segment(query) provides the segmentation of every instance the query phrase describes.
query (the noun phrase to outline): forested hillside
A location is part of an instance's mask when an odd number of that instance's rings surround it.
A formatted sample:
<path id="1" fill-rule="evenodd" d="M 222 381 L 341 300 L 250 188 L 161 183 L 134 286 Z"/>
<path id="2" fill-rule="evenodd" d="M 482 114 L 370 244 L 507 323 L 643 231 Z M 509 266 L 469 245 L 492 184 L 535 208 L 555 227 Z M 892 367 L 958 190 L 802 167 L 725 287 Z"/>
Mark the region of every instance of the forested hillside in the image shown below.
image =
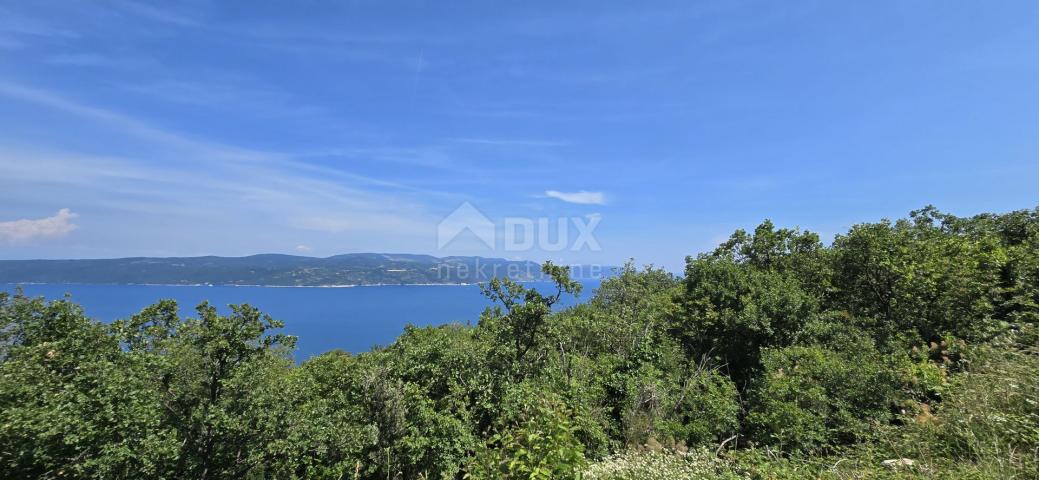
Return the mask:
<path id="1" fill-rule="evenodd" d="M 7 478 L 327 478 L 331 479 L 532 478 L 640 479 L 649 478 L 1038 478 L 1039 464 L 1039 209 L 958 218 L 928 207 L 902 220 L 858 224 L 826 245 L 816 234 L 763 223 L 752 232 L 738 231 L 714 251 L 687 258 L 684 275 L 628 265 L 577 307 L 552 311 L 558 299 L 581 290 L 565 268 L 548 263 L 542 268 L 558 287 L 550 296 L 505 279 L 488 282 L 483 290 L 498 306 L 483 313 L 478 324 L 407 329 L 389 347 L 359 354 L 334 351 L 297 365 L 291 358 L 293 338 L 278 334 L 279 322 L 244 304 L 225 317 L 204 303 L 191 318 L 180 318 L 174 303 L 162 300 L 131 318 L 106 325 L 86 318 L 72 300 L 50 302 L 19 296 L 0 296 L 0 476 Z"/>
<path id="2" fill-rule="evenodd" d="M 440 284 L 485 282 L 497 276 L 523 281 L 544 279 L 538 264 L 533 262 L 469 256 L 436 257 L 427 255 L 356 253 L 323 258 L 276 254 L 265 254 L 240 257 L 142 257 L 110 259 L 38 260 L 0 260 L 0 283 L 63 283 L 199 285 L 327 286 L 394 284 Z M 602 269 L 580 271 L 589 278 L 599 278 Z"/>

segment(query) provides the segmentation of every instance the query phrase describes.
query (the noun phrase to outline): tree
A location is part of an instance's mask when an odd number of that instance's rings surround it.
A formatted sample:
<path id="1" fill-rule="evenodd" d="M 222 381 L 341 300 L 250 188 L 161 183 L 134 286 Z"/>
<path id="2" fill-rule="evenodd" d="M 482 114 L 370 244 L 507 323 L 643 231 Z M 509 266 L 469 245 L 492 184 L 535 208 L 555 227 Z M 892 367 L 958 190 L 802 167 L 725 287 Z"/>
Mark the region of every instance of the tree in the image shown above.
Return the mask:
<path id="1" fill-rule="evenodd" d="M 165 475 L 177 453 L 177 439 L 174 432 L 163 424 L 163 410 L 147 363 L 125 353 L 107 327 L 87 318 L 79 307 L 67 299 L 49 302 L 16 294 L 13 298 L 0 294 L 0 331 L 4 332 L 4 352 L 0 366 L 0 460 L 5 476 L 12 478 L 125 478 L 138 475 L 156 477 Z"/>
<path id="2" fill-rule="evenodd" d="M 538 343 L 545 331 L 545 324 L 553 306 L 559 301 L 564 293 L 576 296 L 580 294 L 582 287 L 580 283 L 571 279 L 569 267 L 558 266 L 549 261 L 542 265 L 542 272 L 551 279 L 556 290 L 555 294 L 545 295 L 534 288 L 528 288 L 508 278 L 495 278 L 481 287 L 482 292 L 491 300 L 505 307 L 504 314 L 499 307 L 484 313 L 480 323 L 482 329 L 489 331 L 498 344 L 512 351 L 511 364 L 522 377 L 528 369 L 519 368 L 527 355 Z"/>
<path id="3" fill-rule="evenodd" d="M 759 349 L 769 347 L 780 347 L 788 345 L 805 322 L 819 311 L 818 299 L 803 289 L 797 279 L 779 272 L 745 267 L 730 258 L 703 255 L 687 261 L 683 310 L 673 321 L 671 333 L 681 340 L 690 358 L 710 358 L 742 387 L 759 367 Z"/>
<path id="4" fill-rule="evenodd" d="M 838 236 L 834 243 L 834 284 L 837 290 L 831 301 L 834 309 L 845 310 L 868 327 L 882 345 L 903 334 L 912 334 L 916 341 L 936 341 L 949 334 L 962 338 L 977 339 L 989 338 L 1001 328 L 996 318 L 994 304 L 1006 254 L 991 237 L 975 238 L 959 234 L 935 220 L 943 218 L 946 223 L 952 221 L 931 209 L 915 212 L 911 220 L 856 225 L 845 235 Z"/>

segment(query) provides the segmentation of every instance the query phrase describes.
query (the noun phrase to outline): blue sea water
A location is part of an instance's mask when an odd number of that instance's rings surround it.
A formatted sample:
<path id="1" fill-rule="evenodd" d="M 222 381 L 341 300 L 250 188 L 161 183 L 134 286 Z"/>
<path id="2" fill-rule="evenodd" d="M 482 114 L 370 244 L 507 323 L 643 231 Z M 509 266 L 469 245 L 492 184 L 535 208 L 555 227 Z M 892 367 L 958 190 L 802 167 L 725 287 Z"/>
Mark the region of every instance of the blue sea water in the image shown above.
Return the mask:
<path id="1" fill-rule="evenodd" d="M 126 317 L 161 299 L 173 299 L 178 301 L 182 315 L 192 316 L 196 305 L 207 300 L 223 313 L 228 313 L 227 305 L 247 303 L 285 323 L 284 332 L 299 337 L 295 357 L 299 361 L 330 350 L 339 349 L 354 352 L 367 351 L 373 346 L 391 344 L 407 324 L 422 326 L 452 323 L 477 323 L 480 313 L 491 304 L 475 285 L 371 286 L 340 288 L 306 287 L 279 288 L 275 287 L 114 285 L 62 284 L 30 284 L 22 286 L 26 295 L 60 300 L 67 292 L 93 318 L 107 322 Z M 564 305 L 571 305 L 589 297 L 599 282 L 586 282 L 581 298 L 561 301 Z M 0 290 L 14 292 L 17 285 L 0 283 Z M 547 289 L 549 284 L 533 284 L 536 288 Z"/>

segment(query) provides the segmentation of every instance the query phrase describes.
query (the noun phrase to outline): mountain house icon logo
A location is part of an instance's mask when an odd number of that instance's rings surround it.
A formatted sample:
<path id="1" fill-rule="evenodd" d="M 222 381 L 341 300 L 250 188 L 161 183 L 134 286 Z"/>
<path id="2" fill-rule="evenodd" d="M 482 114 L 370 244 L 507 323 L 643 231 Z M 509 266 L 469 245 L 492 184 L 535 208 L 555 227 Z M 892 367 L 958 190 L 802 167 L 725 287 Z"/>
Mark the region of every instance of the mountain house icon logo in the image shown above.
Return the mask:
<path id="1" fill-rule="evenodd" d="M 441 249 L 448 245 L 459 236 L 468 231 L 489 248 L 494 250 L 496 241 L 495 230 L 495 224 L 485 215 L 468 202 L 464 202 L 438 224 L 437 229 L 437 240 L 438 248 Z"/>

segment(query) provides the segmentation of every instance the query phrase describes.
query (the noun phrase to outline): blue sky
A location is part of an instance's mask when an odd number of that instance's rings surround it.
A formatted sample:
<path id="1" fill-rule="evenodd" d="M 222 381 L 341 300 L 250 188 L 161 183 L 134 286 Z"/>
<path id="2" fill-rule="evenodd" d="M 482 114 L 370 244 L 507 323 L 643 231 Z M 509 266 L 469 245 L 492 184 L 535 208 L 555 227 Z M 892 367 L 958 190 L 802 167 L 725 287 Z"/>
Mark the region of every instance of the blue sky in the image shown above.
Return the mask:
<path id="1" fill-rule="evenodd" d="M 819 232 L 827 239 L 857 222 L 899 216 L 930 203 L 959 215 L 1033 207 L 1039 203 L 1039 5 L 1033 1 L 766 2 L 710 1 L 648 2 L 220 2 L 16 1 L 0 0 L 0 258 L 63 258 L 288 253 L 320 256 L 363 251 L 483 255 L 617 264 L 627 258 L 679 269 L 685 255 L 709 249 L 736 228 L 751 228 L 763 219 Z M 502 228 L 505 217 L 595 219 L 598 249 L 491 251 L 468 238 L 438 249 L 437 224 L 466 201 Z"/>

